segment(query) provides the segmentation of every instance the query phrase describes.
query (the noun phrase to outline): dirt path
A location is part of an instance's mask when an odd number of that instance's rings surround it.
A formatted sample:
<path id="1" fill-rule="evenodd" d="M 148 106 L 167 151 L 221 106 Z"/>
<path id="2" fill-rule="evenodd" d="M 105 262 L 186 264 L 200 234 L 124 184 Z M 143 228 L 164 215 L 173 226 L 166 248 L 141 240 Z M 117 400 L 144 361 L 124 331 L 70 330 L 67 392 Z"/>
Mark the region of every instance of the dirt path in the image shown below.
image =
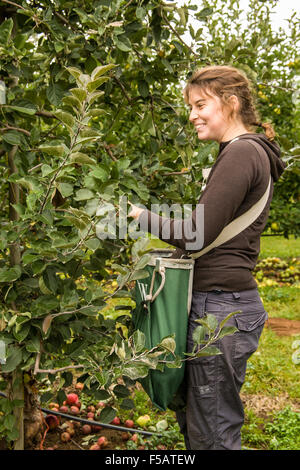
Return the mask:
<path id="1" fill-rule="evenodd" d="M 270 328 L 274 331 L 280 336 L 288 336 L 300 334 L 300 321 L 294 320 L 290 320 L 282 318 L 269 318 L 266 323 L 266 327 Z"/>

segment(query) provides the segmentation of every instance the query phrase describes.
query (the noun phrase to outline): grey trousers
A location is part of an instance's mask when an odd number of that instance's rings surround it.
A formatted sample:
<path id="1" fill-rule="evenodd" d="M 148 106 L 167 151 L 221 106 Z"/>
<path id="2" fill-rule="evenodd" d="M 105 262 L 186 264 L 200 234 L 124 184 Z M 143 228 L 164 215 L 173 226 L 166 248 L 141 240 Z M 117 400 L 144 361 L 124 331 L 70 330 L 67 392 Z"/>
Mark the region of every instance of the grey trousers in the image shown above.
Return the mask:
<path id="1" fill-rule="evenodd" d="M 244 412 L 242 402 L 240 398 L 240 390 L 245 378 L 247 360 L 257 349 L 259 339 L 263 329 L 267 314 L 264 308 L 257 289 L 247 290 L 248 291 L 232 292 L 215 291 L 211 292 L 194 292 L 189 322 L 187 348 L 189 352 L 193 347 L 192 333 L 195 327 L 200 325 L 195 320 L 203 317 L 208 313 L 215 315 L 220 323 L 230 312 L 239 310 L 243 311 L 227 321 L 226 326 L 235 326 L 239 330 L 232 335 L 224 337 L 215 344 L 221 351 L 222 355 L 209 356 L 187 361 L 185 380 L 183 386 L 186 402 L 186 409 L 176 413 L 180 429 L 184 436 L 187 449 L 198 450 L 241 450 L 241 428 L 244 422 Z"/>

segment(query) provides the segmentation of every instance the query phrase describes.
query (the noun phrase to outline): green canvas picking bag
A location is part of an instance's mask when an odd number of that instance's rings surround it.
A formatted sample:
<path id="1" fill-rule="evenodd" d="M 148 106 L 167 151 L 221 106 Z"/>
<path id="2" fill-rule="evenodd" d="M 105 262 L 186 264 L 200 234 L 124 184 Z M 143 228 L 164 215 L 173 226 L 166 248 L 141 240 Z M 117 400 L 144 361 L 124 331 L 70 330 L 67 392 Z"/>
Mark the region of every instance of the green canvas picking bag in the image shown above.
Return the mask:
<path id="1" fill-rule="evenodd" d="M 135 329 L 144 333 L 146 338 L 146 347 L 150 349 L 160 343 L 163 338 L 171 334 L 175 334 L 176 349 L 175 354 L 183 358 L 186 351 L 186 344 L 188 320 L 191 305 L 194 259 L 169 259 L 174 250 L 158 250 L 151 252 L 151 258 L 146 268 L 149 273 L 149 277 L 136 281 L 135 288 L 135 294 L 136 306 L 132 318 Z M 179 368 L 171 368 L 165 367 L 163 371 L 155 370 L 150 370 L 148 376 L 139 381 L 155 406 L 162 410 L 166 410 L 174 397 L 184 377 L 185 363 Z"/>

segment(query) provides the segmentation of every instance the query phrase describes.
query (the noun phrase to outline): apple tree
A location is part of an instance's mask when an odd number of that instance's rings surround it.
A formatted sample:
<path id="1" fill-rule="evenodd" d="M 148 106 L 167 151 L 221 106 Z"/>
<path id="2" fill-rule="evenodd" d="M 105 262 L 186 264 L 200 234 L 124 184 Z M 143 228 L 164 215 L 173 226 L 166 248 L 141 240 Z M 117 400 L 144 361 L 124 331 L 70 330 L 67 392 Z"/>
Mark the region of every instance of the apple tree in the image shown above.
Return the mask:
<path id="1" fill-rule="evenodd" d="M 199 144 L 187 119 L 188 112 L 182 99 L 182 86 L 194 68 L 209 64 L 232 64 L 245 70 L 253 81 L 263 119 L 273 121 L 289 168 L 278 185 L 271 211 L 270 224 L 276 222 L 280 233 L 297 234 L 299 230 L 298 188 L 297 141 L 299 134 L 299 103 L 296 92 L 299 63 L 296 45 L 299 38 L 296 17 L 290 18 L 288 31 L 273 32 L 269 16 L 275 2 L 251 2 L 246 23 L 242 21 L 239 4 L 236 0 L 188 1 L 180 7 L 175 1 L 149 0 L 33 0 L 15 1 L 1 0 L 0 23 L 0 161 L 1 167 L 0 212 L 0 316 L 1 374 L 0 387 L 8 396 L 0 399 L 0 435 L 15 443 L 15 448 L 24 448 L 22 432 L 25 423 L 25 441 L 34 438 L 34 430 L 40 427 L 39 398 L 40 390 L 44 391 L 44 400 L 51 398 L 51 389 L 56 387 L 58 401 L 63 402 L 65 396 L 63 388 L 71 384 L 75 373 L 85 381 L 85 391 L 101 399 L 112 397 L 120 400 L 122 406 L 130 408 L 129 386 L 153 368 L 158 367 L 173 343 L 157 346 L 157 356 L 145 351 L 142 336 L 132 330 L 130 310 L 134 304 L 132 286 L 135 280 L 143 276 L 150 240 L 120 236 L 120 201 L 135 203 L 196 203 L 201 190 L 202 168 L 212 165 L 217 153 L 217 146 L 211 142 Z M 121 299 L 113 319 L 104 313 L 113 298 Z M 104 234 L 99 228 L 106 214 L 111 220 Z"/>

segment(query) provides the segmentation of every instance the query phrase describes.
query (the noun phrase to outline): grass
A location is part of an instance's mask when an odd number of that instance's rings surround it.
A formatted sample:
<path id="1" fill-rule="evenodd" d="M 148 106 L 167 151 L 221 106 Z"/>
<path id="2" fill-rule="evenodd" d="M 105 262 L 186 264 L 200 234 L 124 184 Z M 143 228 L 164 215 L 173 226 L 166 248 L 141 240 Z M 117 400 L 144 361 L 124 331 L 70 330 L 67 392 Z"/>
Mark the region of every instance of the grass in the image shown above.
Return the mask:
<path id="1" fill-rule="evenodd" d="M 246 396 L 245 405 L 245 423 L 242 429 L 242 440 L 244 448 L 251 448 L 267 450 L 300 450 L 300 421 L 299 408 L 300 404 L 299 383 L 299 367 L 292 362 L 292 342 L 300 336 L 279 336 L 269 328 L 264 328 L 260 341 L 258 350 L 249 358 L 245 381 L 241 392 Z M 259 290 L 265 307 L 270 318 L 282 317 L 291 320 L 300 320 L 299 281 L 288 285 L 280 285 L 267 286 L 262 282 Z M 277 257 L 287 261 L 300 256 L 300 239 L 291 238 L 287 240 L 282 237 L 262 237 L 260 259 Z"/>
<path id="2" fill-rule="evenodd" d="M 289 237 L 289 239 L 279 236 L 262 236 L 261 239 L 261 249 L 259 259 L 271 257 L 287 258 L 300 257 L 300 238 Z"/>

